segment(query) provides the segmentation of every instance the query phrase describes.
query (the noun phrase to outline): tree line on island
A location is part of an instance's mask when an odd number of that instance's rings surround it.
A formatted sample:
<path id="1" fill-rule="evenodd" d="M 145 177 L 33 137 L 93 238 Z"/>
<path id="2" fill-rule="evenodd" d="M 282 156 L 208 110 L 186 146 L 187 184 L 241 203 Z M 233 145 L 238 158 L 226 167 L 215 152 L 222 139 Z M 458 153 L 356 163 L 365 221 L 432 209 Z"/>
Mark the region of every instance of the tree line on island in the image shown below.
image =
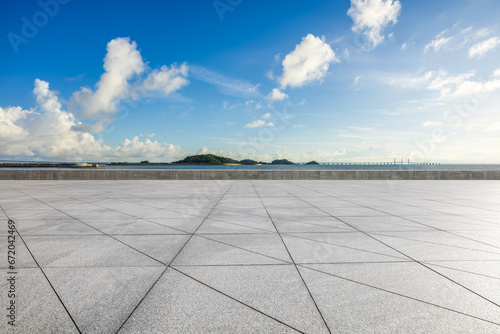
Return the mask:
<path id="1" fill-rule="evenodd" d="M 295 163 L 286 159 L 278 159 L 274 160 L 270 163 L 249 159 L 237 160 L 225 157 L 223 157 L 211 154 L 201 154 L 199 155 L 195 155 L 189 156 L 181 160 L 173 162 L 172 164 L 178 164 L 201 165 L 265 165 L 269 164 L 280 165 L 291 165 L 295 164 Z M 110 164 L 117 165 L 130 165 L 135 163 L 121 162 L 113 162 Z M 319 163 L 315 161 L 311 161 L 305 164 L 308 165 L 318 165 Z M 153 164 L 146 160 L 140 162 L 140 164 Z"/>

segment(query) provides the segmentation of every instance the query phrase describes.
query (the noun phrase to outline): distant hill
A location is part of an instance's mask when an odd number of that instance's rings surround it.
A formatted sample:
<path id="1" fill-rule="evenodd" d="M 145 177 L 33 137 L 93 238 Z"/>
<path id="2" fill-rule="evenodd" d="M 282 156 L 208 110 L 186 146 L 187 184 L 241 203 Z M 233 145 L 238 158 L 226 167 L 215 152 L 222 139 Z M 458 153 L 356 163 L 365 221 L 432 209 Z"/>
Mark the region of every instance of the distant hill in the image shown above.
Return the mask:
<path id="1" fill-rule="evenodd" d="M 240 162 L 236 160 L 211 154 L 200 154 L 202 155 L 197 155 L 189 156 L 181 160 L 172 163 L 177 164 L 209 164 L 213 165 L 232 164 L 240 164 Z"/>
<path id="2" fill-rule="evenodd" d="M 260 163 L 254 160 L 248 159 L 244 159 L 240 161 L 241 164 L 246 165 L 255 165 Z"/>
<path id="3" fill-rule="evenodd" d="M 286 159 L 276 159 L 278 160 L 274 160 L 270 163 L 273 164 L 296 164 Z"/>
<path id="4" fill-rule="evenodd" d="M 306 165 L 319 165 L 319 163 L 315 161 L 309 161 L 311 162 L 307 162 Z"/>

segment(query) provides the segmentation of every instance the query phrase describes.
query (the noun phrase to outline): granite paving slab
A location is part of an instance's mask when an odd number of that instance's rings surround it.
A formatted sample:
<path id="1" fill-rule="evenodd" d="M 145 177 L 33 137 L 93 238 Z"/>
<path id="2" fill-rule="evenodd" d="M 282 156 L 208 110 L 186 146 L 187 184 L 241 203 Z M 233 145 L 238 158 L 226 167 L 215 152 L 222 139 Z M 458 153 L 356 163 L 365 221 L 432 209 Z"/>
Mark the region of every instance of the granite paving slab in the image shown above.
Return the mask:
<path id="1" fill-rule="evenodd" d="M 9 181 L 1 180 L 0 189 L 0 249 L 5 251 L 0 260 L 2 276 L 0 306 L 7 312 L 10 270 L 16 274 L 17 328 L 10 328 L 4 313 L 0 333 L 374 333 L 500 333 L 500 201 L 500 181 L 361 181 L 195 180 Z M 17 222 L 14 269 L 9 268 L 6 250 L 13 245 L 8 240 L 7 222 L 9 218 Z"/>

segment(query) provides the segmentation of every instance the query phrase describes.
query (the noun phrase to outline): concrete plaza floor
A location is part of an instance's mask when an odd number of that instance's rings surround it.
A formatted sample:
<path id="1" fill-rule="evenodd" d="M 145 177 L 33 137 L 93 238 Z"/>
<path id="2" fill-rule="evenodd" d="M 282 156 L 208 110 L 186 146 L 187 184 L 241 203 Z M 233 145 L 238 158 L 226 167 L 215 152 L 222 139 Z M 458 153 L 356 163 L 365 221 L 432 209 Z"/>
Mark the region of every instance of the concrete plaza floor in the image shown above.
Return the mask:
<path id="1" fill-rule="evenodd" d="M 29 333 L 329 333 L 500 333 L 500 181 L 0 181 L 2 279 L 0 301 L 3 314 L 0 332 Z M 17 228 L 15 264 L 16 327 L 8 326 L 7 316 L 9 281 L 7 255 L 8 218 L 14 221 Z"/>

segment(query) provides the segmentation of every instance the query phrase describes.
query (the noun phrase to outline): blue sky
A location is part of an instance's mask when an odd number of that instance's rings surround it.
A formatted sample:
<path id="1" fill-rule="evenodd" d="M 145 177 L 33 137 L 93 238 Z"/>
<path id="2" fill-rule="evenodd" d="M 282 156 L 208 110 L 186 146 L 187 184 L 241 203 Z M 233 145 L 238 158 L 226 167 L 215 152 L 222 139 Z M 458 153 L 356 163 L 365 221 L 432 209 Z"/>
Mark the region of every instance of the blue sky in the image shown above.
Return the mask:
<path id="1" fill-rule="evenodd" d="M 212 153 L 239 159 L 248 158 L 267 161 L 283 157 L 298 162 L 375 161 L 410 160 L 414 161 L 500 163 L 500 28 L 498 24 L 500 2 L 492 0 L 372 0 L 260 1 L 256 0 L 152 1 L 7 0 L 0 3 L 0 160 L 102 161 L 173 161 L 195 153 Z"/>

